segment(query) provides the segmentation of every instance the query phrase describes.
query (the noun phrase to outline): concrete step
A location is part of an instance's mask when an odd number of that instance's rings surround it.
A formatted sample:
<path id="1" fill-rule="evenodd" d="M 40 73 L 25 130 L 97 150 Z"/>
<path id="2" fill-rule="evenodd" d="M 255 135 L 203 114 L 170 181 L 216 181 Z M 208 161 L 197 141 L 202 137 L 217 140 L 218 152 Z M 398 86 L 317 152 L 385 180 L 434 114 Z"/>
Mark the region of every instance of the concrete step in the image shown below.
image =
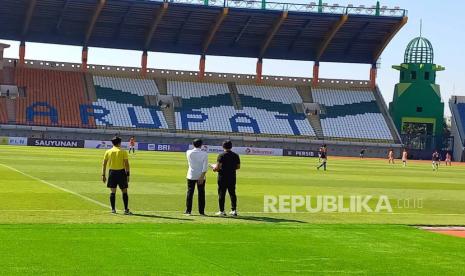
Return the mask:
<path id="1" fill-rule="evenodd" d="M 241 101 L 239 95 L 236 85 L 237 84 L 230 82 L 232 83 L 228 83 L 228 87 L 231 95 L 231 98 L 233 102 L 233 104 L 236 110 L 241 110 L 243 109 Z"/>
<path id="2" fill-rule="evenodd" d="M 307 118 L 315 133 L 318 139 L 323 139 L 324 137 L 324 136 L 321 124 L 320 116 L 318 115 L 307 115 Z"/>
<path id="3" fill-rule="evenodd" d="M 16 122 L 16 99 L 7 99 L 6 102 L 6 106 L 8 118 L 8 123 L 11 124 L 15 124 Z"/>
<path id="4" fill-rule="evenodd" d="M 84 76 L 85 85 L 85 89 L 87 96 L 88 100 L 92 102 L 96 102 L 97 100 L 97 98 L 94 84 L 92 75 L 89 73 L 85 73 Z"/>
<path id="5" fill-rule="evenodd" d="M 170 130 L 176 130 L 176 125 L 175 112 L 173 107 L 171 105 L 170 107 L 162 109 L 164 116 Z"/>
<path id="6" fill-rule="evenodd" d="M 296 88 L 304 103 L 311 103 L 315 102 L 313 100 L 311 88 L 310 86 L 297 86 Z"/>
<path id="7" fill-rule="evenodd" d="M 165 79 L 159 78 L 155 78 L 154 80 L 156 84 L 160 94 L 163 95 L 167 95 L 168 93 L 167 84 L 167 80 Z"/>

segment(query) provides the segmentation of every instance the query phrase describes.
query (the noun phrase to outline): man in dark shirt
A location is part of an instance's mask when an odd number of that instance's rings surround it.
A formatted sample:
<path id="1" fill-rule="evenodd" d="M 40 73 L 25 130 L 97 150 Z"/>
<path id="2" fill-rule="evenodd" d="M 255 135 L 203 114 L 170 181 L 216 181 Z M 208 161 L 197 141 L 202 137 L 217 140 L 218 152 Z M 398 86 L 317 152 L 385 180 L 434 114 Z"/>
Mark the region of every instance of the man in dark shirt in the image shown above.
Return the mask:
<path id="1" fill-rule="evenodd" d="M 224 141 L 223 146 L 224 152 L 219 155 L 217 160 L 217 164 L 213 166 L 213 171 L 218 172 L 218 189 L 219 207 L 220 211 L 216 214 L 219 216 L 226 216 L 224 210 L 226 191 L 229 193 L 231 201 L 231 210 L 230 215 L 237 216 L 237 211 L 236 182 L 236 170 L 240 170 L 240 158 L 238 154 L 232 152 L 232 141 Z"/>
<path id="2" fill-rule="evenodd" d="M 326 171 L 327 161 L 327 148 L 326 144 L 322 146 L 319 151 L 319 156 L 320 164 L 321 165 L 317 166 L 318 171 L 322 166 L 324 169 L 324 171 Z"/>
<path id="3" fill-rule="evenodd" d="M 363 159 L 365 154 L 366 149 L 364 147 L 360 152 L 360 159 Z"/>
<path id="4" fill-rule="evenodd" d="M 440 155 L 438 151 L 436 150 L 435 150 L 432 155 L 432 163 L 433 171 L 438 171 L 439 167 L 440 159 Z"/>

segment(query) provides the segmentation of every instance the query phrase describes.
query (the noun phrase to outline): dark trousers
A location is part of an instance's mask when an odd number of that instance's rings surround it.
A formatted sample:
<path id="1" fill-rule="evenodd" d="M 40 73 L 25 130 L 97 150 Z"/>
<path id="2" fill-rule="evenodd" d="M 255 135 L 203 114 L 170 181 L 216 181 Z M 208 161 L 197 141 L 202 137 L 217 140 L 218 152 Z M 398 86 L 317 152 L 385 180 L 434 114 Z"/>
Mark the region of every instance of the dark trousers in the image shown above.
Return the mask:
<path id="1" fill-rule="evenodd" d="M 191 213 L 192 209 L 193 199 L 196 184 L 197 184 L 198 192 L 198 206 L 199 212 L 200 214 L 204 214 L 205 204 L 205 182 L 204 182 L 200 184 L 199 185 L 198 180 L 189 180 L 188 178 L 187 182 L 187 186 L 186 207 L 186 212 Z"/>
<path id="2" fill-rule="evenodd" d="M 220 179 L 218 179 L 218 190 L 219 208 L 221 212 L 224 212 L 225 206 L 225 202 L 226 192 L 228 192 L 230 197 L 231 203 L 231 208 L 232 210 L 236 210 L 237 206 L 236 185 L 236 180 L 237 179 L 234 178 L 226 180 Z"/>

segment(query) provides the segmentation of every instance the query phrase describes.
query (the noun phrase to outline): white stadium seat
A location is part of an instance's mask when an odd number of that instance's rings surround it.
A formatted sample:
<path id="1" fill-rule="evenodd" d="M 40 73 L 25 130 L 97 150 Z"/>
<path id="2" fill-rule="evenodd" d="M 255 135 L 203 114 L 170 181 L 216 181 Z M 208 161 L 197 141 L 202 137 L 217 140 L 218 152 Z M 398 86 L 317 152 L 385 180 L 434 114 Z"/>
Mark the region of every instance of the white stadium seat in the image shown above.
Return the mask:
<path id="1" fill-rule="evenodd" d="M 253 97 L 280 103 L 289 104 L 298 103 L 302 103 L 302 99 L 299 94 L 296 88 L 292 87 L 280 87 L 270 86 L 248 85 L 237 85 L 238 93 L 247 96 L 251 96 Z"/>
<path id="2" fill-rule="evenodd" d="M 350 138 L 385 140 L 392 140 L 393 138 L 385 119 L 381 113 L 367 113 L 363 114 L 351 115 L 341 117 L 331 118 L 326 118 L 321 120 L 322 128 L 325 137 Z"/>
<path id="3" fill-rule="evenodd" d="M 167 85 L 168 87 L 168 94 L 186 99 L 194 98 L 205 97 L 224 94 L 230 94 L 229 89 L 227 84 L 210 83 L 192 82 L 168 81 Z"/>
<path id="4" fill-rule="evenodd" d="M 368 88 L 350 89 L 345 90 L 341 89 L 321 88 L 313 89 L 312 92 L 313 98 L 315 102 L 326 106 L 343 105 L 356 103 L 369 102 L 376 100 L 372 91 Z"/>
<path id="5" fill-rule="evenodd" d="M 103 99 L 97 99 L 99 100 L 93 104 L 99 106 L 100 106 L 111 112 L 101 120 L 96 120 L 96 124 L 99 126 L 108 126 L 108 122 L 110 126 L 121 127 L 127 127 L 134 128 L 138 126 L 134 125 L 129 113 L 128 108 L 134 108 L 135 113 L 137 117 L 137 122 L 140 124 L 153 124 L 155 123 L 152 117 L 148 108 L 138 106 L 134 106 L 130 104 L 123 104 L 105 100 Z M 167 124 L 162 111 L 155 111 L 161 124 L 160 129 L 169 129 Z M 100 112 L 96 108 L 95 112 Z"/>
<path id="6" fill-rule="evenodd" d="M 235 110 L 233 106 L 217 106 L 219 107 L 207 108 L 200 108 L 193 111 L 195 112 L 199 111 L 208 117 L 203 122 L 188 122 L 188 130 L 201 131 L 234 132 L 233 127 L 234 123 L 231 123 L 230 119 L 239 114 L 243 114 L 255 120 L 259 129 L 259 133 L 264 134 L 289 135 L 295 135 L 288 120 L 284 119 L 277 119 L 276 116 L 283 115 L 277 112 L 271 112 L 266 110 L 250 107 L 246 107 L 242 110 Z M 302 120 L 295 120 L 295 123 L 301 135 L 316 136 L 308 121 L 303 116 Z M 237 131 L 244 133 L 253 133 L 256 131 L 253 127 L 247 126 L 239 126 Z M 178 129 L 182 129 L 183 124 L 181 112 L 177 111 L 176 114 L 176 124 Z M 251 121 L 245 116 L 243 117 L 239 117 L 234 121 L 249 124 Z M 188 118 L 199 118 L 202 116 L 196 116 L 192 115 Z"/>
<path id="7" fill-rule="evenodd" d="M 144 79 L 124 78 L 104 76 L 97 76 L 93 76 L 94 85 L 130 93 L 140 96 L 151 95 L 155 95 L 159 94 L 159 91 L 154 80 L 152 79 Z"/>

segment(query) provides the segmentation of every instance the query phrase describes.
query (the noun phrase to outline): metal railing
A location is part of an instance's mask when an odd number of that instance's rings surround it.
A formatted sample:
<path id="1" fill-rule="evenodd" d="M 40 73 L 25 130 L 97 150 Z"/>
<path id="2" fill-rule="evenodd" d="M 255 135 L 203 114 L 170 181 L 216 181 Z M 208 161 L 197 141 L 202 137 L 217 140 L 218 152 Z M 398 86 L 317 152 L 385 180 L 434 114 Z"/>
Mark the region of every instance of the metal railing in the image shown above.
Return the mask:
<path id="1" fill-rule="evenodd" d="M 407 16 L 408 11 L 399 7 L 389 8 L 383 5 L 382 7 L 378 5 L 370 7 L 366 7 L 362 5 L 358 6 L 349 5 L 347 6 L 343 6 L 336 4 L 318 3 L 312 2 L 308 4 L 290 3 L 274 2 L 270 1 L 248 0 L 150 0 L 157 2 L 163 2 L 185 4 L 219 7 L 225 7 L 251 9 L 272 10 L 300 12 L 318 13 L 339 14 L 351 14 L 358 15 L 377 16 L 400 17 Z"/>

